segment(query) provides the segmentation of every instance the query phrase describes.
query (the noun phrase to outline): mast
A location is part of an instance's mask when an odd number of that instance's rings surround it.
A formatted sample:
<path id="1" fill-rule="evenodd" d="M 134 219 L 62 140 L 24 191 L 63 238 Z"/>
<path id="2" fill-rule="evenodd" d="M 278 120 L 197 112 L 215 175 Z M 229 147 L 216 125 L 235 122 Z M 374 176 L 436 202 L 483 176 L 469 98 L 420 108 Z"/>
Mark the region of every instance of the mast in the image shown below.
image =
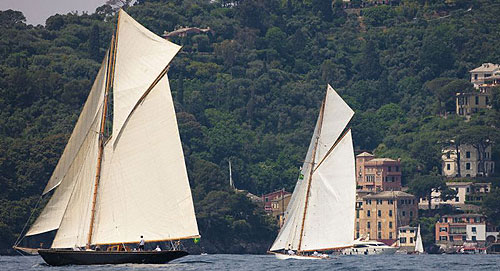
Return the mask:
<path id="1" fill-rule="evenodd" d="M 229 177 L 230 187 L 233 189 L 235 189 L 234 183 L 232 177 L 231 161 L 229 160 L 228 159 L 229 167 Z"/>
<path id="2" fill-rule="evenodd" d="M 108 66 L 105 91 L 103 105 L 103 109 L 100 128 L 99 135 L 99 147 L 97 163 L 97 167 L 93 191 L 91 214 L 89 230 L 86 248 L 89 249 L 91 244 L 92 237 L 94 224 L 95 220 L 95 211 L 99 181 L 101 176 L 101 172 L 102 158 L 104 147 L 104 136 L 106 119 L 108 104 L 109 91 L 111 87 L 114 74 L 114 67 L 115 63 L 116 49 L 118 30 L 120 18 L 120 14 L 119 12 L 117 25 L 116 38 L 114 35 L 112 38 L 109 54 L 108 62 Z"/>
<path id="3" fill-rule="evenodd" d="M 301 229 L 299 239 L 298 249 L 296 250 L 300 251 L 301 249 L 301 245 L 303 236 L 305 220 L 306 215 L 307 211 L 310 191 L 313 171 L 315 163 L 315 159 L 319 138 L 320 133 L 321 135 L 321 130 L 323 123 L 324 108 L 325 106 L 326 98 L 325 98 L 322 103 L 321 109 L 320 111 L 319 122 L 318 133 L 315 142 L 311 157 L 312 161 L 311 162 L 311 166 L 309 172 L 309 176 L 307 185 L 306 198 L 302 221 L 301 225 Z"/>

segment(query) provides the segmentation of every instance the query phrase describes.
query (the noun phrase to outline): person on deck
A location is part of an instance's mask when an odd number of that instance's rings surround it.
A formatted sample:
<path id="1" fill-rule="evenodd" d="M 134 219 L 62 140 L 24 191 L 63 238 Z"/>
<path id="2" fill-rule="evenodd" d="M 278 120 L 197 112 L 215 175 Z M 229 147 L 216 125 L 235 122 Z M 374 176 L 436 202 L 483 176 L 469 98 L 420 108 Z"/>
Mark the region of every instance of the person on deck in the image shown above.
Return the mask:
<path id="1" fill-rule="evenodd" d="M 158 244 L 155 249 L 155 251 L 161 251 L 161 249 Z"/>
<path id="2" fill-rule="evenodd" d="M 144 251 L 145 244 L 145 240 L 144 240 L 142 235 L 141 234 L 139 245 L 139 251 Z"/>

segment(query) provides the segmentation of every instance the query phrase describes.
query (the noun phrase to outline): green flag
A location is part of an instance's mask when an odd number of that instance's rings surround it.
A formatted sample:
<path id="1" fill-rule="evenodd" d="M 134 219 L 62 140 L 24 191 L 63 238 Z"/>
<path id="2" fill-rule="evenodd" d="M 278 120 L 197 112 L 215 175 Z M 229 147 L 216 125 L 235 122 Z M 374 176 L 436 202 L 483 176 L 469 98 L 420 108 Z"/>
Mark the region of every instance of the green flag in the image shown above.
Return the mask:
<path id="1" fill-rule="evenodd" d="M 199 243 L 200 239 L 201 238 L 194 238 L 193 241 L 195 244 Z"/>

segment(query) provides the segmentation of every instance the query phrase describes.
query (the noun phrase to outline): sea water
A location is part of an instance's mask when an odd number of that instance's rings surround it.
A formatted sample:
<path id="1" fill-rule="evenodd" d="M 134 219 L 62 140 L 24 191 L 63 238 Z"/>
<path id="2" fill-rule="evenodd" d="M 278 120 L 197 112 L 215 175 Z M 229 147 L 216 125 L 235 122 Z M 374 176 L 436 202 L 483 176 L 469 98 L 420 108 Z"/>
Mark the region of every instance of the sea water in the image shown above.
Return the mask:
<path id="1" fill-rule="evenodd" d="M 4 271 L 19 270 L 113 270 L 134 270 L 138 271 L 149 270 L 254 270 L 310 270 L 314 271 L 331 270 L 458 270 L 462 271 L 475 270 L 500 270 L 500 255 L 400 255 L 342 256 L 336 256 L 328 260 L 278 260 L 272 255 L 220 255 L 191 255 L 174 261 L 168 264 L 158 265 L 127 264 L 121 265 L 73 266 L 53 267 L 46 265 L 40 256 L 0 256 L 0 270 Z"/>

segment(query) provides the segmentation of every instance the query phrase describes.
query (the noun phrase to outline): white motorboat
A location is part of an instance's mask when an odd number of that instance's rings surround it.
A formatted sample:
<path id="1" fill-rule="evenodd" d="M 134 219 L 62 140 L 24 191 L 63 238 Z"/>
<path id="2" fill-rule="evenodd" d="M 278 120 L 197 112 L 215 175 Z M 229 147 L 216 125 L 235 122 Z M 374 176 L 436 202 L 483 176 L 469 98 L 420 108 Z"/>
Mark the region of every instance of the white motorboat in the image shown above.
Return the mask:
<path id="1" fill-rule="evenodd" d="M 359 239 L 354 241 L 353 246 L 342 250 L 342 255 L 371 255 L 390 254 L 394 254 L 398 248 L 396 247 L 389 246 L 381 242 L 374 240 L 361 240 Z"/>

